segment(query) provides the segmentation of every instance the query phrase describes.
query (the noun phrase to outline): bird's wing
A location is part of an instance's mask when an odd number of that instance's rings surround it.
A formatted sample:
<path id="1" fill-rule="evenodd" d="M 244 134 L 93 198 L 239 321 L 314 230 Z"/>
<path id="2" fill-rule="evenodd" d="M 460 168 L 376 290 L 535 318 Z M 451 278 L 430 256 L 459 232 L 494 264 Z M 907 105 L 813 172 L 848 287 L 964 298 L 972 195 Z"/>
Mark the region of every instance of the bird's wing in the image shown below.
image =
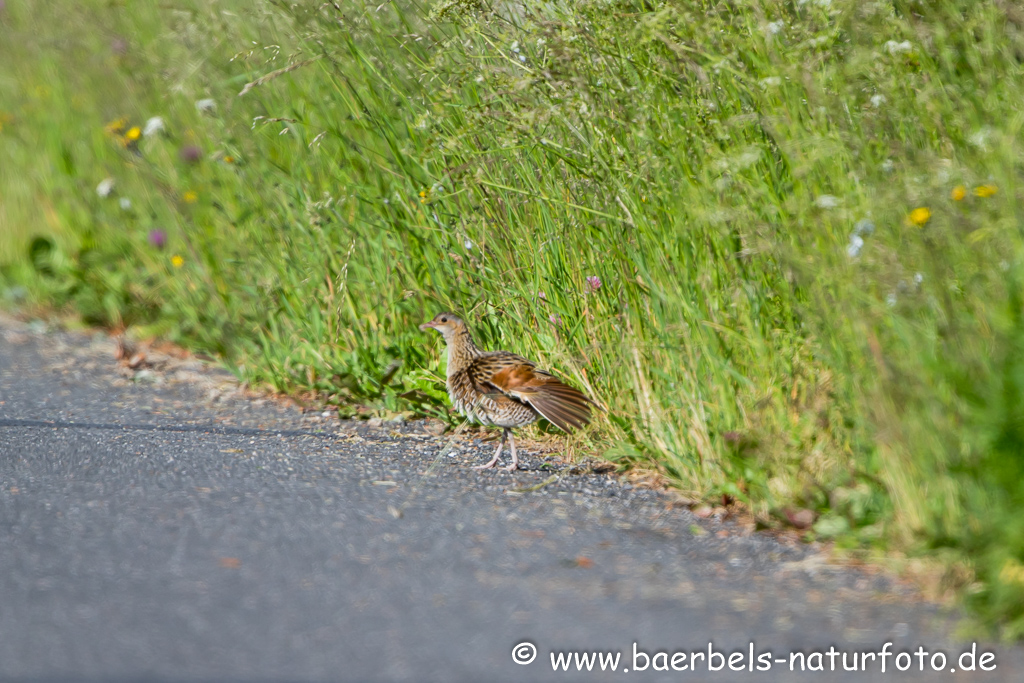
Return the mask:
<path id="1" fill-rule="evenodd" d="M 589 399 L 580 391 L 564 383 L 549 373 L 538 369 L 534 363 L 520 356 L 506 352 L 490 352 L 476 358 L 471 367 L 473 380 L 483 393 L 495 392 L 528 405 L 543 417 L 560 429 L 567 432 L 572 428 L 582 427 L 590 421 L 591 411 Z"/>

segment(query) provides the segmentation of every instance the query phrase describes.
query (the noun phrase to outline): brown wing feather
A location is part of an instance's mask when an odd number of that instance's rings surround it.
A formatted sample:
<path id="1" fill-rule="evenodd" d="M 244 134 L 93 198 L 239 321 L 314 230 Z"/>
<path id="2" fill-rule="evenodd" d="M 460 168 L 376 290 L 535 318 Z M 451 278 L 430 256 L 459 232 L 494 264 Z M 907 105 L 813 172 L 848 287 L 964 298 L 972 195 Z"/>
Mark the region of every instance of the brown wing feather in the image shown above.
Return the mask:
<path id="1" fill-rule="evenodd" d="M 473 372 L 474 380 L 484 392 L 496 390 L 504 395 L 528 405 L 540 415 L 560 429 L 567 432 L 574 428 L 580 428 L 590 421 L 591 414 L 590 401 L 583 393 L 544 371 L 537 369 L 534 363 L 517 355 L 505 352 L 493 352 L 475 359 Z"/>

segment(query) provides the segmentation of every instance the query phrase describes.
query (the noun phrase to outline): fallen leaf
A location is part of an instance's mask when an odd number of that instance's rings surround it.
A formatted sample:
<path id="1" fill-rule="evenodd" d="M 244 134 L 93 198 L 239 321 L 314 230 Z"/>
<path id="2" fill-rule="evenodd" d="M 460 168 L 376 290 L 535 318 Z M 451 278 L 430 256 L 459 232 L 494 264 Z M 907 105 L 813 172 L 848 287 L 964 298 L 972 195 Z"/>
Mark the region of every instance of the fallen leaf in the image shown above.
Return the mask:
<path id="1" fill-rule="evenodd" d="M 588 569 L 593 568 L 594 564 L 593 560 L 583 556 L 578 556 L 575 561 L 577 566 L 584 569 Z"/>
<path id="2" fill-rule="evenodd" d="M 816 515 L 812 510 L 806 509 L 793 510 L 787 507 L 783 512 L 791 525 L 799 529 L 808 529 L 813 525 Z"/>
<path id="3" fill-rule="evenodd" d="M 230 569 L 237 569 L 240 567 L 241 563 L 239 558 L 231 557 L 223 557 L 219 559 L 219 566 L 223 568 Z"/>

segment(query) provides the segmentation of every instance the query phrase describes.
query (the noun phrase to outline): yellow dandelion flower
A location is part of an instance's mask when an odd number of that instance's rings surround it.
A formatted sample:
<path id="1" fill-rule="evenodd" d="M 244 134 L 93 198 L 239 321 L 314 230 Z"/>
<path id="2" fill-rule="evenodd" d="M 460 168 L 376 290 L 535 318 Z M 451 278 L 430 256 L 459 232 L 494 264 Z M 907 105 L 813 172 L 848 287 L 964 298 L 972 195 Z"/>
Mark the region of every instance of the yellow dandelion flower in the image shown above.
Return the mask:
<path id="1" fill-rule="evenodd" d="M 963 185 L 958 185 L 952 189 L 951 194 L 951 198 L 955 201 L 960 201 L 964 199 L 966 195 L 966 189 Z"/>
<path id="2" fill-rule="evenodd" d="M 986 198 L 991 197 L 997 193 L 997 187 L 991 184 L 979 185 L 974 189 L 974 193 L 977 197 Z"/>
<path id="3" fill-rule="evenodd" d="M 194 191 L 191 190 L 184 192 L 182 197 L 184 202 L 190 204 L 194 203 L 198 201 L 198 194 Z"/>
<path id="4" fill-rule="evenodd" d="M 134 142 L 140 138 L 142 133 L 141 129 L 137 126 L 132 126 L 125 134 L 125 140 Z"/>
<path id="5" fill-rule="evenodd" d="M 223 161 L 226 163 L 231 164 L 235 162 L 235 158 L 231 155 L 227 155 L 223 157 Z"/>
<path id="6" fill-rule="evenodd" d="M 181 268 L 184 264 L 184 260 L 182 256 L 176 254 L 171 257 L 171 264 L 176 268 Z"/>
<path id="7" fill-rule="evenodd" d="M 125 131 L 128 122 L 126 118 L 119 118 L 110 122 L 105 126 L 105 130 L 108 134 L 115 135 L 119 135 Z"/>
<path id="8" fill-rule="evenodd" d="M 419 197 L 424 198 L 426 197 L 426 191 L 421 190 L 419 193 Z"/>
<path id="9" fill-rule="evenodd" d="M 923 227 L 930 219 L 933 213 L 926 207 L 918 207 L 911 211 L 908 217 L 910 223 L 918 227 Z"/>

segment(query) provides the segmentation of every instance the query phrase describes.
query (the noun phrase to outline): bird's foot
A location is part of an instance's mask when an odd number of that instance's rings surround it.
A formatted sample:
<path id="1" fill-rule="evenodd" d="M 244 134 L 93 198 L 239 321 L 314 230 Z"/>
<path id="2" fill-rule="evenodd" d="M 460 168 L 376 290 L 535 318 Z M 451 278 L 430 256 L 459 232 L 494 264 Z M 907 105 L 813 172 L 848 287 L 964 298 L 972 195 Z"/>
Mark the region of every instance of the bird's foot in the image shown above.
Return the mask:
<path id="1" fill-rule="evenodd" d="M 486 464 L 482 465 L 472 466 L 471 469 L 478 470 L 494 469 L 496 466 L 496 460 L 492 460 L 492 461 Z"/>
<path id="2" fill-rule="evenodd" d="M 518 468 L 518 463 L 514 462 L 513 463 L 506 467 L 500 468 L 508 472 L 513 472 L 520 468 Z"/>

